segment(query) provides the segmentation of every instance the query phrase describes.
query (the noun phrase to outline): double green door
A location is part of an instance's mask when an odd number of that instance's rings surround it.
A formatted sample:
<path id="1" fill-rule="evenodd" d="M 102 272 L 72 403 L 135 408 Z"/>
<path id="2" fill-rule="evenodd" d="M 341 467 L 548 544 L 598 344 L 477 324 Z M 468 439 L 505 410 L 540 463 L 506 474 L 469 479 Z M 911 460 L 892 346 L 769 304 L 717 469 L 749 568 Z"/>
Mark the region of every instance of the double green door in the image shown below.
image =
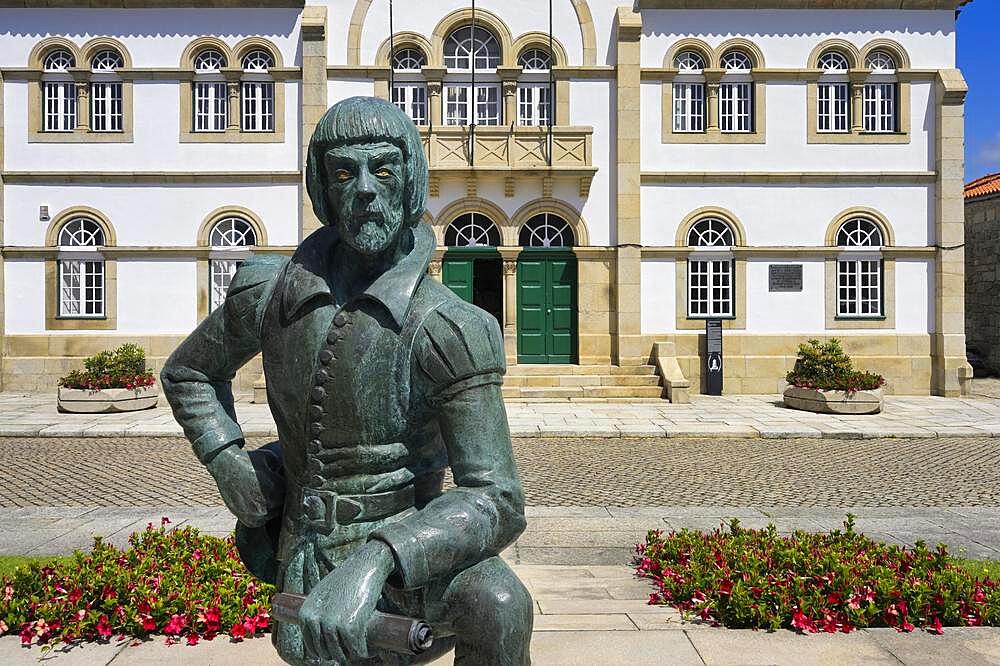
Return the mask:
<path id="1" fill-rule="evenodd" d="M 575 363 L 577 359 L 577 265 L 572 252 L 533 251 L 526 248 L 520 255 L 517 268 L 518 346 L 518 362 L 526 364 L 566 364 Z"/>

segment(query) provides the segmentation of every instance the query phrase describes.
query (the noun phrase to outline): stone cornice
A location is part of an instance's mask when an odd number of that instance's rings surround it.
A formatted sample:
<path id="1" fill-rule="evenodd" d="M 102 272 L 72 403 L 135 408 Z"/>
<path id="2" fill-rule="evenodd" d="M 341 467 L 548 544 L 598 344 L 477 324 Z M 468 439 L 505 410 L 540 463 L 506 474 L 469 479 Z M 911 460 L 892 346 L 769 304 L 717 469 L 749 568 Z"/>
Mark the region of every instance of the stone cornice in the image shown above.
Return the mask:
<path id="1" fill-rule="evenodd" d="M 6 171 L 1 174 L 5 184 L 55 184 L 78 183 L 95 184 L 99 183 L 120 184 L 140 183 L 147 184 L 222 183 L 251 183 L 296 184 L 301 182 L 302 176 L 300 171 L 234 172 L 68 172 L 43 171 Z"/>
<path id="2" fill-rule="evenodd" d="M 711 172 L 653 172 L 647 171 L 641 173 L 641 184 L 646 185 L 695 184 L 703 183 L 715 184 L 767 183 L 772 184 L 828 184 L 832 183 L 881 184 L 927 184 L 936 182 L 937 174 L 932 171 L 904 172 Z"/>
<path id="3" fill-rule="evenodd" d="M 657 9 L 720 9 L 729 10 L 752 9 L 812 9 L 893 10 L 955 10 L 971 2 L 973 0 L 635 0 L 633 7 L 635 11 Z"/>

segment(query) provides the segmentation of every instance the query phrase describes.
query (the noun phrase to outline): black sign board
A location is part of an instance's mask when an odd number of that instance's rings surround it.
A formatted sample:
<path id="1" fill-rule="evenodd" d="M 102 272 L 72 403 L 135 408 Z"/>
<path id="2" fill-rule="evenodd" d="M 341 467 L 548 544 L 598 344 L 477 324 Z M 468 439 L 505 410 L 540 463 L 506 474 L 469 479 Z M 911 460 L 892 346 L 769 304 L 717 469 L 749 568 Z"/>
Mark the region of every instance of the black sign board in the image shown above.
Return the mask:
<path id="1" fill-rule="evenodd" d="M 723 386 L 723 357 L 722 334 L 722 320 L 716 319 L 706 320 L 706 362 L 705 366 L 706 386 L 706 395 L 722 396 Z"/>
<path id="2" fill-rule="evenodd" d="M 801 292 L 803 289 L 803 266 L 800 264 L 771 264 L 769 267 L 769 292 Z"/>

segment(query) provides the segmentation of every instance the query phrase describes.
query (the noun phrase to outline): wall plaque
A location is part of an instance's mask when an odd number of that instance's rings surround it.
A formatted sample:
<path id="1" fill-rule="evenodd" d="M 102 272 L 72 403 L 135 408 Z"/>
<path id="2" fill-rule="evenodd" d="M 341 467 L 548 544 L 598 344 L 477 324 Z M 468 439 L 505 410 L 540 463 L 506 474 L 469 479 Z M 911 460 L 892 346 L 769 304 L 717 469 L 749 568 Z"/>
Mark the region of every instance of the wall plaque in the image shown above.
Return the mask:
<path id="1" fill-rule="evenodd" d="M 803 266 L 800 264 L 771 264 L 769 267 L 769 292 L 801 292 L 803 289 Z"/>

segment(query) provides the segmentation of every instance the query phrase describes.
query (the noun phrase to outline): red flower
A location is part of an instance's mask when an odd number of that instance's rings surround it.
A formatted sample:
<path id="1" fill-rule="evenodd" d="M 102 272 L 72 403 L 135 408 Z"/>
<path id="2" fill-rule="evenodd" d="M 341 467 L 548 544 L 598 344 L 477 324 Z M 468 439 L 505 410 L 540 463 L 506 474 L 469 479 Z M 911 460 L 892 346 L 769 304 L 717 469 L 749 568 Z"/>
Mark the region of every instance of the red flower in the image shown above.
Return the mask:
<path id="1" fill-rule="evenodd" d="M 173 614 L 163 629 L 163 633 L 170 635 L 180 635 L 181 632 L 186 624 L 185 619 L 182 615 L 177 614 Z"/>
<path id="2" fill-rule="evenodd" d="M 941 635 L 944 633 L 942 624 L 939 616 L 934 616 L 934 617 L 929 628 L 931 632 Z"/>
<path id="3" fill-rule="evenodd" d="M 30 645 L 34 637 L 34 631 L 32 623 L 25 623 L 20 632 L 19 635 L 22 645 Z"/>
<path id="4" fill-rule="evenodd" d="M 112 628 L 106 615 L 102 614 L 99 619 L 96 629 L 101 638 L 109 638 L 112 634 Z"/>
<path id="5" fill-rule="evenodd" d="M 819 631 L 811 619 L 799 610 L 795 610 L 793 614 L 792 624 L 793 628 L 797 629 L 804 632 L 813 633 L 817 633 Z"/>
<path id="6" fill-rule="evenodd" d="M 187 635 L 187 644 L 191 646 L 198 644 L 199 640 L 199 635 L 196 633 L 191 633 Z"/>
<path id="7" fill-rule="evenodd" d="M 161 517 L 161 526 L 164 526 L 171 523 L 170 519 L 168 517 L 164 516 L 165 517 Z"/>
<path id="8" fill-rule="evenodd" d="M 904 620 L 898 628 L 897 626 L 897 631 L 904 633 L 908 633 L 914 631 L 915 626 L 908 621 Z"/>
<path id="9" fill-rule="evenodd" d="M 233 639 L 237 641 L 241 641 L 245 636 L 246 632 L 244 627 L 242 623 L 236 622 L 238 623 L 234 623 L 230 630 L 230 633 Z"/>
<path id="10" fill-rule="evenodd" d="M 148 632 L 152 632 L 157 628 L 156 623 L 152 616 L 147 614 L 141 614 L 140 617 L 140 622 L 143 629 Z"/>
<path id="11" fill-rule="evenodd" d="M 731 593 L 733 585 L 733 582 L 727 579 L 719 582 L 719 594 L 722 596 L 729 596 Z"/>
<path id="12" fill-rule="evenodd" d="M 827 598 L 827 603 L 830 605 L 835 605 L 841 603 L 842 599 L 841 595 L 836 592 L 831 592 Z"/>

